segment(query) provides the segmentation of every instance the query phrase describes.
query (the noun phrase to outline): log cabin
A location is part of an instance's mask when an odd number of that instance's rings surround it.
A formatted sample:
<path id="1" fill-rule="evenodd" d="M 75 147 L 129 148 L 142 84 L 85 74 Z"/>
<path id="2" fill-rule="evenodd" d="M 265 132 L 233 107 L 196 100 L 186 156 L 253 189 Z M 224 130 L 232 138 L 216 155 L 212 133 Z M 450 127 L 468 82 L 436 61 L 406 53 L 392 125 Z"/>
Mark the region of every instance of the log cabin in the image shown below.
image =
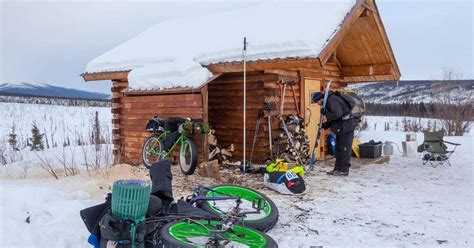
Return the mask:
<path id="1" fill-rule="evenodd" d="M 91 61 L 81 76 L 85 81 L 112 80 L 113 145 L 116 163 L 140 164 L 142 144 L 149 134 L 145 130 L 146 122 L 155 114 L 162 118 L 175 117 L 189 117 L 203 120 L 211 124 L 219 143 L 235 144 L 234 160 L 241 160 L 243 152 L 243 74 L 242 39 L 247 36 L 248 46 L 246 53 L 246 153 L 250 154 L 251 145 L 259 112 L 266 101 L 284 102 L 284 114 L 300 114 L 305 120 L 306 131 L 311 145 L 315 142 L 320 110 L 319 105 L 310 103 L 311 93 L 323 91 L 326 83 L 332 81 L 335 87 L 344 87 L 353 83 L 399 80 L 400 72 L 378 9 L 374 0 L 343 0 L 306 3 L 284 3 L 262 4 L 247 8 L 206 16 L 164 21 Z M 269 158 L 269 125 L 264 117 L 253 154 L 256 162 L 263 162 Z M 201 161 L 209 156 L 205 137 L 196 137 Z M 288 89 L 283 97 L 279 84 L 283 80 L 296 82 L 292 90 Z M 326 146 L 319 146 L 316 156 L 321 160 L 326 153 Z M 277 131 L 280 125 L 275 117 L 271 127 L 273 133 Z M 324 134 L 319 144 L 326 144 Z M 265 116 L 277 114 L 265 111 Z"/>

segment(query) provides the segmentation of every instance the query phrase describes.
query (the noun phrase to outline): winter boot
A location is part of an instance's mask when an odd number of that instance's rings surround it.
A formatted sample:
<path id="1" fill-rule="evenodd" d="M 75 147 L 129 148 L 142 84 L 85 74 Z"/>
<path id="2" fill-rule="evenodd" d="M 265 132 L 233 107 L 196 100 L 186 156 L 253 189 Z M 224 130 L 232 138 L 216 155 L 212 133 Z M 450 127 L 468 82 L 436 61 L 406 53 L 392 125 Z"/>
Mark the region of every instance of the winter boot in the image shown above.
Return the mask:
<path id="1" fill-rule="evenodd" d="M 347 170 L 347 172 L 336 170 L 335 169 L 326 173 L 329 175 L 336 176 L 348 176 L 349 172 Z"/>

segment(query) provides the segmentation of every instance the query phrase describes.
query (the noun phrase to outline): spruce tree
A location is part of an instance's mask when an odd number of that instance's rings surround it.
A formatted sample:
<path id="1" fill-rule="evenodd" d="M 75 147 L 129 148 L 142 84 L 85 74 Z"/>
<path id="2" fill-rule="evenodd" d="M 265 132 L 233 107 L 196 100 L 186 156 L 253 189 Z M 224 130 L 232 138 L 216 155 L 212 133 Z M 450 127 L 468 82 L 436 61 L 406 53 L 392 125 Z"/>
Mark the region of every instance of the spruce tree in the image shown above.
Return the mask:
<path id="1" fill-rule="evenodd" d="M 11 132 L 9 133 L 9 137 L 8 141 L 11 147 L 15 150 L 19 150 L 17 146 L 18 144 L 16 131 L 15 133 L 15 125 L 13 125 L 11 129 Z"/>
<path id="2" fill-rule="evenodd" d="M 98 113 L 98 111 L 96 111 L 95 114 L 93 126 L 93 137 L 96 151 L 99 151 L 100 149 L 101 140 L 100 123 Z"/>
<path id="3" fill-rule="evenodd" d="M 33 126 L 31 130 L 32 134 L 32 138 L 30 138 L 31 144 L 31 151 L 36 150 L 34 151 L 44 150 L 44 146 L 43 139 L 44 134 L 41 134 L 39 129 L 36 124 L 37 123 L 33 123 Z"/>

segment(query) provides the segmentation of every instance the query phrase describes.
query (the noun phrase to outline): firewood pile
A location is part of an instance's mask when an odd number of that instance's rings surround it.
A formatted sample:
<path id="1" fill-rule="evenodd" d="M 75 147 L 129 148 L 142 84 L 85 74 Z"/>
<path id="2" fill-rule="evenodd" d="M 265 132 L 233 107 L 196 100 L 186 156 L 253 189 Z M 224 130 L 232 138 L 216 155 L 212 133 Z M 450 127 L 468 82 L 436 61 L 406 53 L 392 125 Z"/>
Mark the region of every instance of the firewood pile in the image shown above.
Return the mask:
<path id="1" fill-rule="evenodd" d="M 280 129 L 275 138 L 275 145 L 277 152 L 278 157 L 285 159 L 288 162 L 296 162 L 298 161 L 297 157 L 299 153 L 302 163 L 306 163 L 309 158 L 310 150 L 310 145 L 308 137 L 305 132 L 305 128 L 304 119 L 300 117 L 293 115 L 287 115 L 284 119 L 291 137 L 293 137 L 293 143 L 296 145 L 293 148 L 291 144 L 288 139 L 288 136 L 284 130 L 282 122 L 280 125 Z"/>
<path id="2" fill-rule="evenodd" d="M 226 145 L 228 146 L 223 146 L 219 145 L 215 136 L 215 130 L 210 130 L 210 133 L 206 136 L 208 137 L 209 151 L 209 155 L 208 159 L 209 161 L 216 160 L 221 164 L 232 164 L 231 159 L 232 161 L 232 152 L 234 152 L 235 148 L 234 149 L 234 144 Z"/>
<path id="3" fill-rule="evenodd" d="M 219 145 L 215 136 L 215 130 L 211 130 L 207 135 L 207 139 L 209 147 L 209 154 L 208 161 L 200 163 L 198 167 L 198 174 L 204 177 L 213 178 L 221 181 L 221 165 L 226 166 L 231 165 L 240 165 L 240 162 L 232 162 L 232 153 L 235 149 L 233 144 L 228 145 L 224 146 Z"/>

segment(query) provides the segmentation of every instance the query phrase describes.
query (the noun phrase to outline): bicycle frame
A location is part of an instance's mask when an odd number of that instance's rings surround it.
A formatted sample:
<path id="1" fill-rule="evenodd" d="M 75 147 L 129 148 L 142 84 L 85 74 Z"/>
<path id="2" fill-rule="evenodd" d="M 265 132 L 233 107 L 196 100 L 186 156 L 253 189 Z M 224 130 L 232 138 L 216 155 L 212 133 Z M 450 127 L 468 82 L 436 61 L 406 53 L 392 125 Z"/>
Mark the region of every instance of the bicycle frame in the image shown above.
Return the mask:
<path id="1" fill-rule="evenodd" d="M 167 151 L 165 151 L 165 157 L 169 157 L 171 154 L 171 153 L 178 143 L 181 146 L 185 145 L 184 144 L 184 139 L 187 138 L 185 132 L 181 132 L 179 137 L 173 144 L 171 148 Z M 166 130 L 162 132 L 162 133 L 158 135 L 157 139 L 160 140 L 164 140 L 171 132 Z M 183 150 L 182 148 L 181 150 Z"/>

